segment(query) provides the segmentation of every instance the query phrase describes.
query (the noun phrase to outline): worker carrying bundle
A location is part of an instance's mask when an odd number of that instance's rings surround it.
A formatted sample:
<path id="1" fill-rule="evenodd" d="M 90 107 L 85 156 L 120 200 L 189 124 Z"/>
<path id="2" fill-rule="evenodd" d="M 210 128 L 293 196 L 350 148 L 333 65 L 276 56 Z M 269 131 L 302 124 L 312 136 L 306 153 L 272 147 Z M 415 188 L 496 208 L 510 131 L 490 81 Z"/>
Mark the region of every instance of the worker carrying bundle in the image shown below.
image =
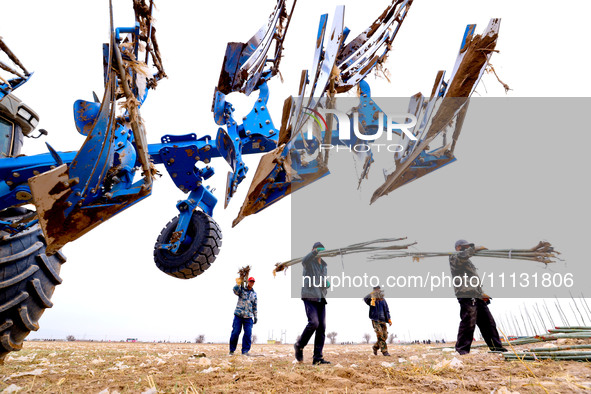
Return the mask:
<path id="1" fill-rule="evenodd" d="M 455 294 L 461 307 L 460 312 L 461 321 L 459 327 L 455 349 L 461 355 L 469 353 L 476 324 L 478 326 L 483 337 L 489 348 L 493 351 L 508 351 L 502 346 L 494 318 L 488 308 L 490 297 L 484 293 L 480 285 L 481 281 L 473 264 L 470 259 L 476 252 L 488 249 L 482 246 L 477 246 L 462 239 L 455 243 L 456 253 L 449 256 L 450 269 L 453 278 Z M 456 281 L 455 278 L 461 278 L 461 281 Z"/>
<path id="2" fill-rule="evenodd" d="M 373 327 L 377 337 L 377 341 L 373 346 L 373 352 L 376 356 L 379 349 L 384 356 L 390 356 L 388 351 L 386 342 L 388 337 L 387 322 L 391 327 L 392 323 L 388 304 L 384 297 L 384 293 L 379 286 L 374 287 L 372 292 L 364 297 L 364 301 L 370 307 L 369 312 L 369 318 L 371 319 Z"/>

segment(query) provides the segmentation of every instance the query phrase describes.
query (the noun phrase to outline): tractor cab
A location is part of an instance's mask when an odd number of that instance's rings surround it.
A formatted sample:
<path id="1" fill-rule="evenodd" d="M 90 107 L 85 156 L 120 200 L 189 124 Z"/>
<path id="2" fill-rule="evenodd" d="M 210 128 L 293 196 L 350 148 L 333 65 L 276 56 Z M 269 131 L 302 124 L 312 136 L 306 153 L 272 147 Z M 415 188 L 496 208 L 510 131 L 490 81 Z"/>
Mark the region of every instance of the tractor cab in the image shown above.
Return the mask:
<path id="1" fill-rule="evenodd" d="M 14 95 L 10 94 L 3 97 L 0 101 L 0 157 L 11 157 L 18 156 L 20 153 L 24 137 L 29 136 L 38 125 L 39 118 L 37 114 Z"/>

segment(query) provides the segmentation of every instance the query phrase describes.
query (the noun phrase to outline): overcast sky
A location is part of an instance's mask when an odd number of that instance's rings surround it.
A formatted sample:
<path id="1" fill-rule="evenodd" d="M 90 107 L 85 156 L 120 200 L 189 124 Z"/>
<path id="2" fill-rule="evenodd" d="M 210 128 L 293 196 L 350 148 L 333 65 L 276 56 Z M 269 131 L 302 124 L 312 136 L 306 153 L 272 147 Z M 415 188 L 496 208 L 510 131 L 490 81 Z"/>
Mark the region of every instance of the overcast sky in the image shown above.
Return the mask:
<path id="1" fill-rule="evenodd" d="M 369 76 L 374 96 L 407 97 L 421 91 L 428 94 L 438 69 L 451 71 L 466 24 L 476 23 L 479 33 L 493 16 L 502 18 L 499 41 L 492 62 L 500 78 L 514 89 L 506 95 L 494 75 L 484 75 L 475 97 L 578 97 L 572 103 L 579 113 L 526 112 L 543 126 L 545 116 L 557 126 L 537 134 L 522 123 L 524 133 L 515 138 L 503 129 L 497 135 L 489 128 L 464 132 L 456 151 L 459 161 L 385 197 L 372 206 L 391 227 L 391 236 L 405 235 L 421 243 L 422 250 L 450 250 L 456 238 L 471 238 L 492 248 L 529 247 L 542 238 L 560 244 L 573 265 L 587 258 L 582 250 L 573 250 L 585 243 L 583 223 L 589 219 L 588 187 L 579 183 L 587 178 L 588 163 L 584 159 L 588 126 L 572 120 L 583 116 L 590 86 L 587 20 L 591 6 L 586 2 L 527 1 L 415 0 L 394 44 L 387 64 L 391 82 Z M 184 197 L 165 174 L 155 183 L 153 195 L 63 249 L 68 261 L 62 268 L 63 283 L 52 296 L 55 306 L 42 316 L 40 329 L 29 338 L 63 338 L 70 333 L 81 339 L 191 340 L 203 333 L 208 341 L 227 341 L 236 300 L 231 291 L 238 268 L 251 263 L 259 297 L 259 321 L 254 330 L 260 341 L 286 330 L 288 341 L 293 341 L 307 323 L 301 300 L 290 298 L 290 277 L 272 277 L 273 264 L 306 250 L 320 237 L 329 249 L 372 238 L 367 232 L 355 230 L 329 234 L 320 222 L 311 223 L 309 234 L 292 234 L 290 197 L 231 228 L 260 157 L 245 157 L 250 171 L 226 211 L 222 203 L 228 166 L 222 159 L 214 162 L 216 175 L 207 183 L 215 187 L 219 203 L 213 215 L 224 231 L 223 248 L 214 265 L 201 277 L 185 281 L 166 276 L 156 268 L 152 256 L 154 243 L 163 226 L 178 213 L 174 204 Z M 84 141 L 73 126 L 72 105 L 76 99 L 92 100 L 92 90 L 102 97 L 102 43 L 108 39 L 108 1 L 55 1 L 29 0 L 2 4 L 4 18 L 0 35 L 35 76 L 16 93 L 40 115 L 40 127 L 50 131 L 46 139 L 57 151 L 77 150 Z M 169 78 L 160 82 L 141 110 L 147 129 L 149 142 L 157 143 L 163 134 L 215 134 L 217 129 L 209 108 L 228 41 L 247 41 L 265 22 L 275 3 L 271 0 L 251 2 L 237 1 L 200 2 L 157 2 L 156 23 L 164 66 Z M 345 24 L 352 30 L 351 38 L 367 27 L 389 2 L 384 0 L 369 2 L 299 0 L 286 40 L 281 72 L 284 82 L 273 79 L 269 107 L 278 128 L 284 98 L 295 93 L 301 69 L 310 68 L 319 15 L 345 3 Z M 394 324 L 390 330 L 402 339 L 455 338 L 459 317 L 459 305 L 451 296 L 445 299 L 389 299 Z M 338 341 L 360 341 L 364 332 L 372 332 L 365 305 L 360 299 L 337 299 L 328 303 L 328 331 L 338 331 Z M 508 313 L 542 301 L 515 299 L 495 299 L 490 308 L 499 321 Z M 134 22 L 130 1 L 115 0 L 115 26 L 130 26 Z M 446 202 L 456 202 L 466 199 L 469 210 L 452 228 L 444 224 L 457 217 Z M 249 98 L 229 97 L 240 115 L 249 111 L 256 94 Z M 23 153 L 29 154 L 46 152 L 42 140 L 27 140 Z M 401 202 L 413 200 L 418 207 L 415 217 L 400 209 Z M 368 200 L 364 190 L 354 198 Z M 571 128 L 559 127 L 567 117 Z M 321 180 L 309 192 L 322 189 Z M 534 184 L 523 181 L 533 179 L 541 181 Z M 562 100 L 560 108 L 570 108 Z"/>

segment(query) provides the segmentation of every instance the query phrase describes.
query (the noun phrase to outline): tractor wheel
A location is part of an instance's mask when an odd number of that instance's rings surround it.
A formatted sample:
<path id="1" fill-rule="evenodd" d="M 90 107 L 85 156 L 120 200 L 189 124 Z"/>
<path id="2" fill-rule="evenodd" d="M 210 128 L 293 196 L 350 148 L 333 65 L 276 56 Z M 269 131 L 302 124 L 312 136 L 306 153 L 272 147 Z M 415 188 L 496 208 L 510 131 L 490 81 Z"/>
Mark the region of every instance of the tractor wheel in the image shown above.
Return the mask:
<path id="1" fill-rule="evenodd" d="M 211 266 L 215 260 L 220 248 L 222 244 L 222 234 L 220 229 L 216 222 L 209 216 L 203 212 L 197 210 L 193 212 L 188 228 L 185 242 L 181 244 L 177 252 L 173 253 L 168 250 L 159 248 L 160 245 L 169 243 L 175 231 L 179 218 L 178 216 L 171 220 L 165 227 L 160 234 L 157 240 L 154 251 L 154 259 L 158 268 L 165 273 L 174 277 L 182 279 L 188 279 L 193 278 L 201 274 Z"/>
<path id="2" fill-rule="evenodd" d="M 50 301 L 56 285 L 62 282 L 59 273 L 62 265 L 66 260 L 65 256 L 59 251 L 51 256 L 45 255 L 46 243 L 38 224 L 26 230 L 12 236 L 0 231 L 0 364 L 4 363 L 4 359 L 9 352 L 21 350 L 24 340 L 31 331 L 39 330 L 39 320 L 46 308 L 51 308 L 54 304 Z"/>

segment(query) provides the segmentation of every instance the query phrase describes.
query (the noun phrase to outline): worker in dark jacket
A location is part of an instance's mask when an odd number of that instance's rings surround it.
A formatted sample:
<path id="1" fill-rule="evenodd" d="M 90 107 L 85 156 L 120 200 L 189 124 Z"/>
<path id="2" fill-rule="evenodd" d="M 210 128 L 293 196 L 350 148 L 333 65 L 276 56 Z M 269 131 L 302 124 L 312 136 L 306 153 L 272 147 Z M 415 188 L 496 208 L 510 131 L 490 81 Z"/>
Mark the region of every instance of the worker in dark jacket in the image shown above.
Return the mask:
<path id="1" fill-rule="evenodd" d="M 455 248 L 457 252 L 449 257 L 450 268 L 456 296 L 461 307 L 460 314 L 461 319 L 455 349 L 460 354 L 469 354 L 476 324 L 489 348 L 494 351 L 507 351 L 502 345 L 496 326 L 495 321 L 488 307 L 490 303 L 490 297 L 482 291 L 480 278 L 475 267 L 470 260 L 476 251 L 487 250 L 481 246 L 475 248 L 474 244 L 462 239 L 455 242 Z"/>
<path id="2" fill-rule="evenodd" d="M 384 356 L 390 356 L 387 347 L 387 343 L 388 333 L 386 323 L 388 323 L 391 327 L 392 323 L 389 308 L 387 302 L 384 298 L 384 294 L 380 287 L 381 286 L 376 286 L 371 293 L 364 297 L 365 303 L 370 306 L 369 313 L 369 317 L 372 321 L 372 325 L 377 336 L 377 341 L 373 346 L 374 355 L 377 355 L 378 349 L 381 351 Z"/>
<path id="3" fill-rule="evenodd" d="M 321 242 L 316 242 L 313 246 L 312 251 L 304 257 L 302 264 L 303 270 L 301 297 L 305 307 L 308 323 L 299 339 L 294 345 L 295 353 L 295 357 L 298 362 L 303 362 L 303 350 L 313 335 L 315 334 L 313 360 L 313 364 L 331 364 L 323 358 L 323 349 L 325 340 L 326 320 L 326 297 L 328 285 L 327 276 L 327 263 L 317 254 L 325 249 Z"/>

